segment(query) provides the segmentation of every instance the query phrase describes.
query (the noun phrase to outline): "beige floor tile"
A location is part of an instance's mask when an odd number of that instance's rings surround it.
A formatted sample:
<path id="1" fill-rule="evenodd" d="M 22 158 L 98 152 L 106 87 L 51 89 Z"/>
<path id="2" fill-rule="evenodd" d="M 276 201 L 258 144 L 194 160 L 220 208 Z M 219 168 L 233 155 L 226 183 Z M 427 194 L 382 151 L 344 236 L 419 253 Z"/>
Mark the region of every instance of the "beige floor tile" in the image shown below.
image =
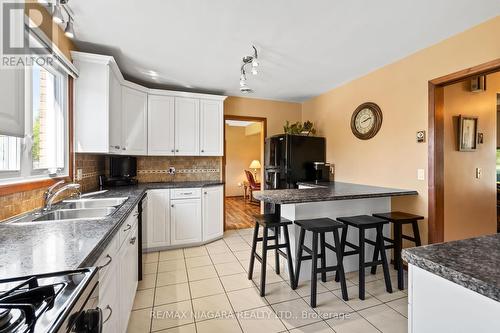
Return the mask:
<path id="1" fill-rule="evenodd" d="M 204 266 L 193 268 L 189 268 L 187 272 L 188 272 L 188 275 L 189 281 L 194 281 L 217 277 L 217 273 L 214 266 L 212 265 L 210 266 Z"/>
<path id="2" fill-rule="evenodd" d="M 295 291 L 302 297 L 306 297 L 306 296 L 310 295 L 311 291 L 309 290 L 311 289 L 310 280 L 305 280 L 307 281 L 299 281 L 298 285 Z M 317 287 L 317 293 L 323 293 L 328 291 L 328 289 L 323 286 L 320 282 L 320 280 L 318 280 Z"/>
<path id="3" fill-rule="evenodd" d="M 159 254 L 159 261 L 169 260 L 176 259 L 182 259 L 184 258 L 184 254 L 182 249 L 177 249 L 173 250 L 161 251 Z"/>
<path id="4" fill-rule="evenodd" d="M 194 313 L 195 313 L 195 320 L 200 321 L 212 319 L 217 318 L 226 318 L 231 317 L 233 313 L 231 305 L 226 295 L 224 294 L 219 294 L 210 296 L 198 298 L 192 300 Z"/>
<path id="5" fill-rule="evenodd" d="M 188 283 L 182 283 L 178 284 L 170 285 L 156 288 L 154 303 L 155 306 L 176 302 L 178 302 L 190 299 L 190 293 Z"/>
<path id="6" fill-rule="evenodd" d="M 317 295 L 317 306 L 313 309 L 325 320 L 341 316 L 354 311 L 348 305 L 339 298 L 330 292 L 326 292 Z M 303 299 L 310 305 L 310 296 Z"/>
<path id="7" fill-rule="evenodd" d="M 158 263 L 144 263 L 143 266 L 143 274 L 156 274 L 157 272 L 158 267 Z"/>
<path id="8" fill-rule="evenodd" d="M 266 271 L 266 284 L 273 284 L 279 282 L 283 282 L 284 280 L 282 276 L 277 274 L 276 273 L 272 268 L 268 266 L 268 268 Z M 260 275 L 261 275 L 260 271 L 256 272 L 255 271 L 255 266 L 254 268 L 253 281 L 257 284 L 255 285 L 260 285 Z"/>
<path id="9" fill-rule="evenodd" d="M 379 331 L 369 322 L 357 313 L 353 312 L 344 317 L 337 318 L 333 318 L 326 321 L 334 330 L 337 333 L 379 333 Z"/>
<path id="10" fill-rule="evenodd" d="M 187 272 L 186 270 L 177 270 L 175 271 L 171 271 L 158 273 L 157 278 L 157 287 L 180 283 L 184 283 L 188 281 Z"/>
<path id="11" fill-rule="evenodd" d="M 407 318 L 408 316 L 408 299 L 409 298 L 405 297 L 403 298 L 388 302 L 385 304 L 387 305 L 401 314 Z"/>
<path id="12" fill-rule="evenodd" d="M 247 288 L 249 289 L 235 290 L 237 291 L 228 292 L 227 294 L 231 303 L 233 307 L 236 312 L 240 312 L 246 310 L 261 307 L 267 305 L 265 298 L 261 297 L 257 288 Z"/>
<path id="13" fill-rule="evenodd" d="M 197 333 L 233 333 L 242 332 L 238 322 L 235 318 L 217 318 L 196 323 Z"/>
<path id="14" fill-rule="evenodd" d="M 204 255 L 204 256 L 193 257 L 185 259 L 187 268 L 192 268 L 210 265 L 212 265 L 212 262 L 209 256 L 208 255 Z"/>
<path id="15" fill-rule="evenodd" d="M 321 317 L 314 311 L 310 307 L 304 300 L 300 299 L 293 300 L 272 305 L 271 306 L 284 324 L 288 330 L 289 329 L 311 324 L 317 322 L 322 321 Z"/>
<path id="16" fill-rule="evenodd" d="M 185 258 L 189 258 L 203 256 L 209 255 L 204 245 L 199 247 L 193 247 L 184 249 L 184 256 Z"/>
<path id="17" fill-rule="evenodd" d="M 232 253 L 234 254 L 234 256 L 239 260 L 249 260 L 251 255 L 251 251 L 236 251 Z"/>
<path id="18" fill-rule="evenodd" d="M 252 281 L 248 280 L 247 273 L 242 273 L 238 274 L 219 277 L 223 285 L 226 292 L 243 289 L 253 287 L 254 285 Z"/>
<path id="19" fill-rule="evenodd" d="M 225 231 L 223 236 L 224 238 L 235 237 L 239 236 L 238 233 L 237 229 L 233 229 L 231 230 L 227 230 Z"/>
<path id="20" fill-rule="evenodd" d="M 153 263 L 158 262 L 159 258 L 159 252 L 150 252 L 148 253 L 144 253 L 142 254 L 143 258 L 143 263 Z"/>
<path id="21" fill-rule="evenodd" d="M 336 282 L 334 278 L 334 276 L 327 276 L 327 281 L 325 282 L 321 282 L 323 281 L 319 280 L 322 285 L 326 287 L 329 291 L 339 290 L 341 289 L 341 285 L 340 282 Z M 354 286 L 355 284 L 350 281 L 351 280 L 346 279 L 346 283 L 347 287 Z"/>
<path id="22" fill-rule="evenodd" d="M 156 282 L 156 274 L 143 274 L 142 279 L 142 280 L 138 282 L 138 288 L 136 289 L 141 290 L 155 288 Z"/>
<path id="23" fill-rule="evenodd" d="M 384 304 L 381 305 L 365 309 L 358 313 L 362 316 L 378 329 L 385 333 L 403 333 L 407 332 L 407 319 L 402 315 L 386 305 Z"/>
<path id="24" fill-rule="evenodd" d="M 240 251 L 248 251 L 249 254 L 251 250 L 251 249 L 250 245 L 243 240 L 242 242 L 228 244 L 228 246 L 233 252 Z"/>
<path id="25" fill-rule="evenodd" d="M 196 329 L 195 324 L 188 324 L 186 325 L 180 326 L 164 330 L 154 332 L 157 333 L 196 333 Z"/>
<path id="26" fill-rule="evenodd" d="M 381 304 L 381 302 L 370 294 L 365 291 L 365 300 L 360 300 L 358 292 L 359 290 L 358 286 L 353 286 L 347 288 L 349 300 L 345 302 L 352 308 L 357 311 L 373 306 Z M 341 290 L 336 290 L 332 292 L 339 298 L 342 299 L 342 294 Z"/>
<path id="27" fill-rule="evenodd" d="M 242 237 L 238 235 L 233 235 L 233 236 L 225 238 L 224 239 L 224 240 L 227 245 L 241 243 L 246 243 Z"/>
<path id="28" fill-rule="evenodd" d="M 207 252 L 208 250 L 209 255 L 220 254 L 227 253 L 231 253 L 231 251 L 227 245 L 223 244 L 225 245 L 222 245 L 214 247 L 207 247 Z"/>
<path id="29" fill-rule="evenodd" d="M 241 236 L 246 235 L 253 235 L 254 229 L 255 228 L 246 228 L 242 229 L 237 229 L 237 233 Z"/>
<path id="30" fill-rule="evenodd" d="M 271 304 L 287 301 L 295 299 L 300 298 L 300 295 L 293 290 L 291 288 L 289 284 L 285 282 L 279 282 L 267 285 L 266 286 L 266 294 L 265 299 Z"/>
<path id="31" fill-rule="evenodd" d="M 189 324 L 194 322 L 194 317 L 192 311 L 191 301 L 186 301 L 164 305 L 153 308 L 152 331 L 156 331 L 170 328 L 183 325 Z"/>
<path id="32" fill-rule="evenodd" d="M 224 293 L 224 290 L 218 278 L 214 278 L 210 279 L 207 279 L 196 281 L 189 282 L 191 293 L 192 298 L 196 298 Z"/>
<path id="33" fill-rule="evenodd" d="M 334 333 L 334 331 L 324 322 L 318 322 L 313 324 L 290 330 L 289 332 L 292 333 Z"/>
<path id="34" fill-rule="evenodd" d="M 219 239 L 219 240 L 214 241 L 207 244 L 205 244 L 205 246 L 207 249 L 207 250 L 214 247 L 225 246 L 226 244 L 224 240 L 223 239 Z"/>
<path id="35" fill-rule="evenodd" d="M 372 274 L 368 271 L 370 270 L 365 271 L 365 283 L 379 280 L 384 279 L 383 272 L 381 267 L 378 267 L 378 270 L 376 274 Z M 352 272 L 346 273 L 346 279 L 353 283 L 354 284 L 359 284 L 359 275 L 358 271 L 356 271 Z M 390 268 L 392 267 L 391 265 Z"/>
<path id="36" fill-rule="evenodd" d="M 219 276 L 231 275 L 240 273 L 244 273 L 245 271 L 239 262 L 232 262 L 228 263 L 216 264 L 215 267 Z"/>
<path id="37" fill-rule="evenodd" d="M 262 332 L 270 333 L 281 332 L 286 330 L 284 325 L 269 306 L 263 307 L 246 311 L 237 315 L 238 320 L 243 328 L 243 332 L 248 333 L 264 333 Z"/>
<path id="38" fill-rule="evenodd" d="M 134 300 L 133 306 L 133 310 L 135 310 L 147 308 L 151 308 L 153 305 L 153 301 L 155 289 L 148 289 L 144 290 L 141 290 L 137 291 Z"/>
<path id="39" fill-rule="evenodd" d="M 396 288 L 398 286 L 392 283 L 392 288 L 393 292 L 389 294 L 386 290 L 385 282 L 382 278 L 382 280 L 378 280 L 365 284 L 365 290 L 369 293 L 374 296 L 378 299 L 383 302 L 387 302 L 393 300 L 401 298 L 408 296 Z"/>
<path id="40" fill-rule="evenodd" d="M 181 270 L 185 269 L 185 263 L 184 259 L 174 259 L 170 260 L 160 261 L 158 265 L 158 272 L 164 272 Z"/>
<path id="41" fill-rule="evenodd" d="M 228 253 L 225 253 L 221 254 L 214 254 L 210 255 L 211 258 L 213 263 L 216 264 L 228 263 L 233 262 L 238 262 L 238 259 L 232 254 Z"/>
<path id="42" fill-rule="evenodd" d="M 152 308 L 146 308 L 148 309 L 137 310 L 131 312 L 127 329 L 127 333 L 149 333 L 151 326 L 151 314 Z"/>

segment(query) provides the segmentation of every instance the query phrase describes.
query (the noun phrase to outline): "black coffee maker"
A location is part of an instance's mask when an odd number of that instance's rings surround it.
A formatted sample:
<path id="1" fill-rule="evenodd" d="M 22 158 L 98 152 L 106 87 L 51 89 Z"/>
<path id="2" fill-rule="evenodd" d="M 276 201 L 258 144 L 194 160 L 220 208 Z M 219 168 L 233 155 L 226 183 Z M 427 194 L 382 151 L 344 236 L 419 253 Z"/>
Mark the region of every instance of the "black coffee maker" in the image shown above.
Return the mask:
<path id="1" fill-rule="evenodd" d="M 313 162 L 313 166 L 315 174 L 315 182 L 317 183 L 322 182 L 326 182 L 330 181 L 331 164 L 326 162 Z"/>

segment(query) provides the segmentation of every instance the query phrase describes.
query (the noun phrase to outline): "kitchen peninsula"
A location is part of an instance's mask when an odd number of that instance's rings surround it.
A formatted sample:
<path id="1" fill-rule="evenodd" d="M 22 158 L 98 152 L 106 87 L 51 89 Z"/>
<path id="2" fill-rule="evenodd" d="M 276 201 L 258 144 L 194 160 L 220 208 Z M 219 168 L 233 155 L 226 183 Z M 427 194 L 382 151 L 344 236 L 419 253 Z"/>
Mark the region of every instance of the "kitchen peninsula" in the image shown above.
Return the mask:
<path id="1" fill-rule="evenodd" d="M 349 216 L 387 212 L 391 210 L 391 197 L 398 196 L 418 195 L 417 191 L 381 187 L 340 182 L 323 182 L 319 183 L 298 183 L 299 189 L 267 190 L 254 192 L 254 198 L 260 201 L 280 206 L 280 213 L 282 217 L 292 221 L 304 219 L 327 217 L 333 219 L 343 216 Z M 298 240 L 299 228 L 294 225 L 289 228 L 292 256 L 295 257 Z M 345 272 L 350 272 L 358 269 L 357 257 L 350 256 L 344 259 Z M 310 260 L 303 263 L 300 279 L 310 280 Z M 357 231 L 351 228 L 346 239 L 351 242 L 357 243 Z M 327 265 L 335 264 L 334 255 L 327 254 Z M 366 257 L 370 259 L 373 254 L 373 247 L 367 247 Z M 373 229 L 365 235 L 370 239 L 375 239 L 375 233 Z M 333 245 L 333 235 L 326 235 L 326 241 Z M 384 235 L 389 237 L 390 231 L 388 224 L 384 228 Z M 306 244 L 312 242 L 306 236 Z"/>

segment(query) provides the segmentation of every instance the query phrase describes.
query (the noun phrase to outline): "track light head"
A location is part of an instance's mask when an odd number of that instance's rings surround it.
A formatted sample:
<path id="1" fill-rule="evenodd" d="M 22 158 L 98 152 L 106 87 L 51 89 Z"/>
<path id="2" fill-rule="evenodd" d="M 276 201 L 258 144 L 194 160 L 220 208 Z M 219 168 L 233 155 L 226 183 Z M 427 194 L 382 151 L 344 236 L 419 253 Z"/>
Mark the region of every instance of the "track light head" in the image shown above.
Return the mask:
<path id="1" fill-rule="evenodd" d="M 65 31 L 65 35 L 69 38 L 73 39 L 75 36 L 74 28 L 72 19 L 70 18 L 66 26 Z"/>

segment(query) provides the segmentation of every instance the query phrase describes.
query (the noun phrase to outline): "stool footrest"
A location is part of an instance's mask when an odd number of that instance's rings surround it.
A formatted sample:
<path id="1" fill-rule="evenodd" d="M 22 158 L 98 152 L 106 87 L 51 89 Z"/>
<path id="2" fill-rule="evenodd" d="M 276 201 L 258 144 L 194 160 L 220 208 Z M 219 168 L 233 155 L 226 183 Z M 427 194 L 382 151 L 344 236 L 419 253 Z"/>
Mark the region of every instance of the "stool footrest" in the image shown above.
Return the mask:
<path id="1" fill-rule="evenodd" d="M 359 251 L 359 246 L 347 241 L 345 241 L 345 246 L 347 246 L 354 250 Z"/>
<path id="2" fill-rule="evenodd" d="M 286 248 L 287 245 L 285 244 L 279 244 L 277 245 L 267 245 L 267 249 L 270 250 L 274 250 L 282 248 Z"/>
<path id="3" fill-rule="evenodd" d="M 270 240 L 277 240 L 277 237 L 275 236 L 269 236 L 271 237 L 267 237 L 268 242 Z M 262 237 L 258 237 L 257 236 L 256 241 L 261 242 L 263 241 L 263 238 Z"/>
<path id="4" fill-rule="evenodd" d="M 256 259 L 261 263 L 262 263 L 262 258 L 259 254 L 255 253 L 253 253 L 253 255 L 255 258 Z"/>
<path id="5" fill-rule="evenodd" d="M 339 266 L 337 265 L 335 266 L 330 266 L 323 268 L 318 268 L 316 269 L 317 273 L 324 273 L 328 272 L 335 271 L 339 270 Z"/>
<path id="6" fill-rule="evenodd" d="M 364 267 L 368 267 L 377 266 L 383 264 L 383 261 L 381 260 L 377 260 L 379 261 L 376 261 L 364 263 Z"/>
<path id="7" fill-rule="evenodd" d="M 369 239 L 365 239 L 365 243 L 375 246 L 377 245 L 376 242 Z"/>
<path id="8" fill-rule="evenodd" d="M 413 237 L 405 235 L 401 235 L 402 238 L 413 242 L 416 242 L 416 239 Z"/>

